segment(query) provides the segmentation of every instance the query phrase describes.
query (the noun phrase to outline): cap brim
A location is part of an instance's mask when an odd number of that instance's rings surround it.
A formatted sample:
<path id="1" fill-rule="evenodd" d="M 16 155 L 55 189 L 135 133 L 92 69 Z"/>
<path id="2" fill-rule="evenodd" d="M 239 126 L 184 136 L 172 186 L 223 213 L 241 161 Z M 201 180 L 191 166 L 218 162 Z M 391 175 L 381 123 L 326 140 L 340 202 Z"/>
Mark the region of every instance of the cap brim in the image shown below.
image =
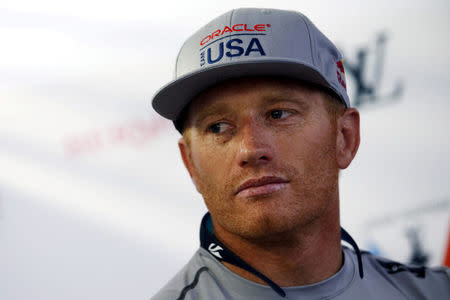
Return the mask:
<path id="1" fill-rule="evenodd" d="M 218 83 L 229 79 L 236 78 L 254 76 L 275 76 L 286 77 L 305 81 L 322 86 L 334 92 L 336 91 L 325 79 L 315 67 L 298 61 L 280 58 L 262 59 L 257 59 L 259 60 L 222 64 L 216 67 L 211 67 L 190 73 L 177 79 L 160 89 L 155 95 L 152 102 L 152 106 L 162 116 L 171 120 L 176 120 L 181 112 L 192 99 L 204 90 Z M 345 103 L 345 99 L 341 100 Z"/>

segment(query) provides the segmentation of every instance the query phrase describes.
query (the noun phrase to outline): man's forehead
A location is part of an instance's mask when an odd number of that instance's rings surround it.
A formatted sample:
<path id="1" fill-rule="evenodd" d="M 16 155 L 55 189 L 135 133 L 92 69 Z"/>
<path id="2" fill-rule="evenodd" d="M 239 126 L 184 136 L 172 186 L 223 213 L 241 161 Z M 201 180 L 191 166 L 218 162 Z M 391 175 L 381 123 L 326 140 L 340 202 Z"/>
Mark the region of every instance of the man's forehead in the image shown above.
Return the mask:
<path id="1" fill-rule="evenodd" d="M 247 78 L 235 79 L 220 83 L 204 91 L 194 98 L 190 106 L 189 113 L 191 116 L 204 111 L 209 111 L 225 109 L 227 105 L 237 98 L 249 96 L 255 97 L 263 103 L 269 104 L 273 102 L 286 101 L 296 101 L 300 103 L 307 102 L 309 94 L 318 88 L 300 81 L 282 78 L 251 77 Z"/>
<path id="2" fill-rule="evenodd" d="M 287 93 L 292 92 L 295 90 L 310 91 L 315 88 L 314 86 L 306 82 L 294 79 L 280 77 L 262 76 L 258 76 L 256 77 L 245 77 L 232 79 L 221 82 L 215 85 L 208 88 L 199 94 L 196 98 L 197 98 L 216 93 L 223 93 L 224 90 L 231 92 L 238 93 L 246 92 L 255 90 L 257 85 L 257 89 L 263 88 L 270 92 L 270 90 L 277 91 L 282 91 Z"/>

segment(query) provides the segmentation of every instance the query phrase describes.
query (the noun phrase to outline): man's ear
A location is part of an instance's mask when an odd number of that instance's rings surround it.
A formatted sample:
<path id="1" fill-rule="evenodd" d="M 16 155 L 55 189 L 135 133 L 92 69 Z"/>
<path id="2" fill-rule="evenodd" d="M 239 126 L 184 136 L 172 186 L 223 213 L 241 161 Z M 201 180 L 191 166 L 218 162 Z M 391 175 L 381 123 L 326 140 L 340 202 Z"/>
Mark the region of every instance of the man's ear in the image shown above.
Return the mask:
<path id="1" fill-rule="evenodd" d="M 360 143 L 360 119 L 358 110 L 354 108 L 346 109 L 344 113 L 338 117 L 337 122 L 337 130 L 336 149 L 336 153 L 337 163 L 340 169 L 344 169 L 348 167 L 352 161 L 356 154 Z"/>
<path id="2" fill-rule="evenodd" d="M 184 164 L 191 178 L 198 191 L 198 189 L 195 178 L 196 176 L 195 172 L 195 168 L 193 166 L 192 157 L 190 151 L 190 149 L 184 137 L 181 137 L 178 142 L 178 144 L 181 156 Z"/>

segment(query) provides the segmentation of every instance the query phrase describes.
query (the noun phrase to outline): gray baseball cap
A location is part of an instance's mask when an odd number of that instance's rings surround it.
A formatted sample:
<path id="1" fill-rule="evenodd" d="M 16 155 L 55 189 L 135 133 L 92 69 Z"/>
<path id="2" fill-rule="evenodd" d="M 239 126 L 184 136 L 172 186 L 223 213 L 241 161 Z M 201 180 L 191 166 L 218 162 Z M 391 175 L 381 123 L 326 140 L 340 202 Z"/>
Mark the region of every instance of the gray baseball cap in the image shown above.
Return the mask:
<path id="1" fill-rule="evenodd" d="M 192 99 L 205 89 L 223 81 L 234 78 L 253 76 L 277 76 L 297 79 L 321 86 L 339 98 L 346 106 L 350 107 L 349 98 L 346 91 L 346 87 L 342 56 L 332 42 L 305 16 L 299 12 L 273 9 L 247 8 L 243 8 L 230 11 L 216 18 L 193 34 L 183 45 L 177 57 L 175 69 L 175 79 L 160 89 L 155 95 L 152 102 L 153 107 L 161 116 L 174 121 L 177 127 L 176 121 Z"/>

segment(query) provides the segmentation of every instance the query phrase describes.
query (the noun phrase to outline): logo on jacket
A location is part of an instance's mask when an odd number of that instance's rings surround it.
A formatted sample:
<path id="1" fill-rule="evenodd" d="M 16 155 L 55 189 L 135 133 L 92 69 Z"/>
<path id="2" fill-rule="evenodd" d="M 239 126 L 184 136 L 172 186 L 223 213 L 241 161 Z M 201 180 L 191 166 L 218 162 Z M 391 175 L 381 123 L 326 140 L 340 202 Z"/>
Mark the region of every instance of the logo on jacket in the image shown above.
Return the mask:
<path id="1" fill-rule="evenodd" d="M 426 273 L 425 272 L 425 267 L 423 266 L 407 266 L 396 262 L 390 261 L 384 261 L 377 259 L 378 263 L 383 267 L 386 269 L 389 274 L 394 274 L 405 271 L 413 273 L 416 277 L 423 278 L 425 278 Z"/>
<path id="2" fill-rule="evenodd" d="M 219 252 L 221 250 L 223 250 L 223 248 L 219 246 L 214 243 L 211 243 L 208 248 L 208 251 L 215 256 L 222 259 L 222 257 Z"/>

